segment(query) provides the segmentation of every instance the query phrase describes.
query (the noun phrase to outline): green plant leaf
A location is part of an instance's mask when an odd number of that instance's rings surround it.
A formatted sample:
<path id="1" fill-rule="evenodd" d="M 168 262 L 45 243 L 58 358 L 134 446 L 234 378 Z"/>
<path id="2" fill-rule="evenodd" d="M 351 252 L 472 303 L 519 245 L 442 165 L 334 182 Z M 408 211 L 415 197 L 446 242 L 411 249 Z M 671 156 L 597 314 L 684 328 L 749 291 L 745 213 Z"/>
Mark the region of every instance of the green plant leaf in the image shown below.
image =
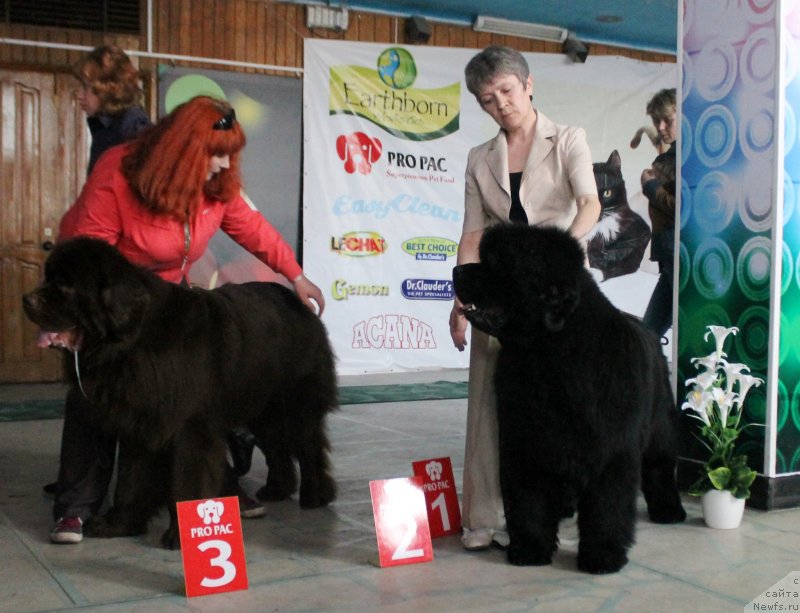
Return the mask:
<path id="1" fill-rule="evenodd" d="M 716 490 L 723 490 L 727 489 L 731 479 L 731 471 L 728 467 L 722 466 L 708 472 L 708 477 Z"/>

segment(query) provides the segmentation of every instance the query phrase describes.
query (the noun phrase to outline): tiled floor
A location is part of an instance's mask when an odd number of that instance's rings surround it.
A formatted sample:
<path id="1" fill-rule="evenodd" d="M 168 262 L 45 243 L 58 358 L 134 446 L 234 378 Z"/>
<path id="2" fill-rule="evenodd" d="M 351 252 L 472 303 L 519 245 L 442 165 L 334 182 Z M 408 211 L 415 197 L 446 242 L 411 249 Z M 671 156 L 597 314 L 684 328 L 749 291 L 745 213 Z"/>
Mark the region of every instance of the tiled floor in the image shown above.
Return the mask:
<path id="1" fill-rule="evenodd" d="M 576 572 L 574 544 L 561 547 L 550 567 L 512 568 L 498 549 L 474 554 L 462 550 L 457 536 L 434 540 L 433 562 L 386 569 L 379 568 L 368 481 L 411 475 L 411 461 L 442 456 L 451 457 L 459 486 L 462 463 L 466 402 L 458 400 L 401 403 L 345 406 L 330 420 L 334 464 L 340 492 L 337 502 L 323 510 L 301 511 L 295 501 L 269 505 L 267 517 L 244 522 L 249 590 L 191 599 L 184 598 L 180 554 L 156 546 L 165 519 L 157 520 L 146 538 L 87 540 L 76 546 L 52 546 L 48 541 L 51 501 L 42 495 L 41 486 L 56 475 L 60 420 L 0 423 L 0 612 L 51 611 L 75 609 L 111 611 L 417 611 L 562 611 L 567 612 L 738 611 L 792 571 L 800 571 L 800 509 L 766 513 L 747 509 L 742 527 L 728 532 L 705 528 L 697 500 L 686 499 L 688 522 L 674 527 L 650 524 L 642 510 L 630 563 L 619 574 L 597 577 Z M 430 373 L 352 380 L 357 384 L 464 377 L 459 373 Z M 266 469 L 260 456 L 248 483 L 254 490 Z M 25 389 L 0 385 L 0 397 L 26 393 Z M 44 392 L 58 395 L 59 389 L 47 388 Z"/>

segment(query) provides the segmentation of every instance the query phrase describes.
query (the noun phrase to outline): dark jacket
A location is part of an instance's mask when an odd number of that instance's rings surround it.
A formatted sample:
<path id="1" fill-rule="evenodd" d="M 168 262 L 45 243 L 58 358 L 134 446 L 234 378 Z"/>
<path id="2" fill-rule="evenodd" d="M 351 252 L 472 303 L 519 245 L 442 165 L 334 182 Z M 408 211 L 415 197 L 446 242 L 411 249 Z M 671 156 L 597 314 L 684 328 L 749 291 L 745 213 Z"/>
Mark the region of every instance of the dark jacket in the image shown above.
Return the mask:
<path id="1" fill-rule="evenodd" d="M 90 130 L 92 139 L 87 174 L 91 173 L 96 162 L 105 150 L 131 139 L 144 129 L 151 126 L 151 122 L 144 109 L 138 106 L 132 106 L 114 115 L 99 114 L 86 119 Z"/>

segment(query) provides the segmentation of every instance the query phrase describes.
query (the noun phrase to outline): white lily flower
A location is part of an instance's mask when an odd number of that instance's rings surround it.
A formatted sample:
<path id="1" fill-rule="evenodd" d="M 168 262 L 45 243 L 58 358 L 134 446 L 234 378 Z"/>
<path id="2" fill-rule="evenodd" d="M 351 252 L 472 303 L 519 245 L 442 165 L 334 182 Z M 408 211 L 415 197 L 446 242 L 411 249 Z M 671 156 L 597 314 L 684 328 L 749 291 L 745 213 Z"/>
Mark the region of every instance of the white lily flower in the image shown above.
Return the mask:
<path id="1" fill-rule="evenodd" d="M 738 383 L 738 406 L 741 408 L 748 393 L 751 387 L 755 386 L 756 387 L 760 386 L 763 382 L 763 380 L 752 375 L 746 374 L 740 374 L 737 379 Z"/>
<path id="2" fill-rule="evenodd" d="M 745 374 L 749 372 L 749 367 L 744 364 L 738 363 L 727 363 L 724 365 L 724 369 L 726 380 L 726 392 L 732 392 L 734 383 L 739 379 L 740 375 Z"/>
<path id="3" fill-rule="evenodd" d="M 727 328 L 723 326 L 710 325 L 706 327 L 709 329 L 704 336 L 704 340 L 707 341 L 709 334 L 713 334 L 716 344 L 716 354 L 718 360 L 728 355 L 724 353 L 723 349 L 724 341 L 730 333 L 735 335 L 738 331 L 738 327 L 731 327 Z"/>
<path id="4" fill-rule="evenodd" d="M 692 358 L 691 363 L 695 365 L 695 368 L 703 368 L 707 371 L 716 372 L 719 362 L 716 353 L 712 353 L 707 356 L 703 357 Z"/>
<path id="5" fill-rule="evenodd" d="M 718 408 L 720 423 L 724 429 L 727 425 L 727 421 L 730 410 L 738 396 L 734 393 L 725 391 L 719 387 L 714 387 L 710 392 Z"/>
<path id="6" fill-rule="evenodd" d="M 694 385 L 702 390 L 707 390 L 713 387 L 716 382 L 717 384 L 717 374 L 712 371 L 701 372 L 697 377 L 687 379 L 685 383 L 687 386 Z"/>
<path id="7" fill-rule="evenodd" d="M 687 395 L 687 401 L 682 404 L 681 409 L 684 410 L 692 410 L 697 414 L 692 416 L 697 418 L 704 422 L 707 426 L 711 426 L 707 408 L 708 404 L 711 398 L 708 392 L 701 391 L 696 388 L 696 389 Z"/>

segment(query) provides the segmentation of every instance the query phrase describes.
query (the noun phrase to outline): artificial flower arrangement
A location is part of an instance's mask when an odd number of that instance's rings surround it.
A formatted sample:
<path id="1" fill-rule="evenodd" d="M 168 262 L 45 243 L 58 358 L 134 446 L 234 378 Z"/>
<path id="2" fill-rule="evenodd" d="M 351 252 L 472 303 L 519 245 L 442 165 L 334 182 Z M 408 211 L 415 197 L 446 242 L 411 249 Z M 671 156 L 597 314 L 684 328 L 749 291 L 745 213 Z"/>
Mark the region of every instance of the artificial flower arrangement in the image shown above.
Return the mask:
<path id="1" fill-rule="evenodd" d="M 691 416 L 702 422 L 699 439 L 710 452 L 710 456 L 704 465 L 704 474 L 689 490 L 689 495 L 700 496 L 713 489 L 730 491 L 735 498 L 746 499 L 750 497 L 750 487 L 757 473 L 748 467 L 745 455 L 734 455 L 736 440 L 744 429 L 757 424 L 742 424 L 742 417 L 744 402 L 748 392 L 754 386 L 759 386 L 763 380 L 750 374 L 746 364 L 728 362 L 723 347 L 727 336 L 738 333 L 738 328 L 710 325 L 704 336 L 705 342 L 712 333 L 716 342 L 716 350 L 708 356 L 691 360 L 695 367 L 703 370 L 697 376 L 686 381 L 686 386 L 691 388 L 681 409 L 692 411 Z"/>

